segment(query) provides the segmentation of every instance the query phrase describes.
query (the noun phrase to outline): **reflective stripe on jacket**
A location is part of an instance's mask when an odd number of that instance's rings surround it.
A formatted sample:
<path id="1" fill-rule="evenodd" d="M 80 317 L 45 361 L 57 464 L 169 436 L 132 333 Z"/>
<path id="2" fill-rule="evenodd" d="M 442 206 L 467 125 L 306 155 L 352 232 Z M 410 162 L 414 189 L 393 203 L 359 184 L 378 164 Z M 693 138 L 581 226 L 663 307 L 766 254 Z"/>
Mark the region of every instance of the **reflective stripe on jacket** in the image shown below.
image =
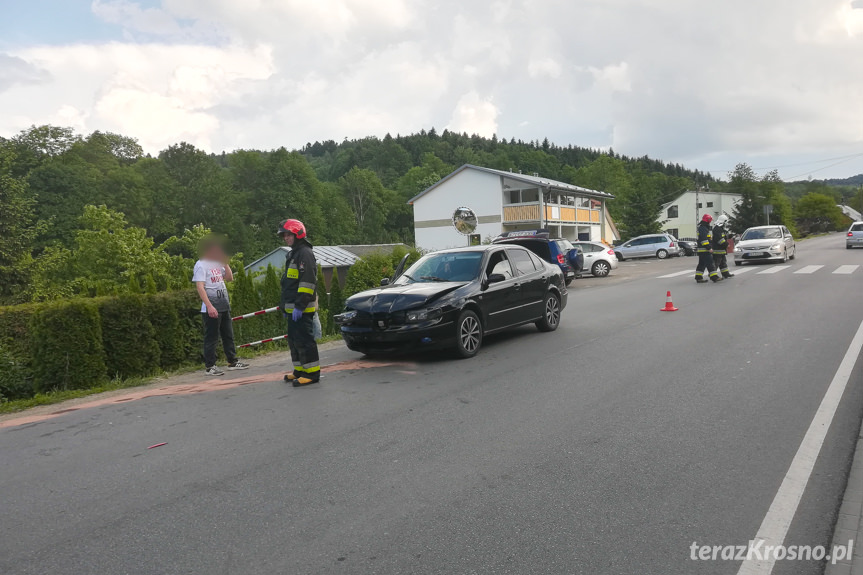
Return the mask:
<path id="1" fill-rule="evenodd" d="M 724 228 L 720 226 L 715 226 L 712 232 L 712 245 L 714 252 L 727 252 L 728 246 L 727 234 Z"/>
<path id="2" fill-rule="evenodd" d="M 298 307 L 305 313 L 312 313 L 316 312 L 315 299 L 317 276 L 317 263 L 310 243 L 304 239 L 297 239 L 286 257 L 285 272 L 281 280 L 282 293 L 281 298 L 281 308 L 288 314 Z"/>

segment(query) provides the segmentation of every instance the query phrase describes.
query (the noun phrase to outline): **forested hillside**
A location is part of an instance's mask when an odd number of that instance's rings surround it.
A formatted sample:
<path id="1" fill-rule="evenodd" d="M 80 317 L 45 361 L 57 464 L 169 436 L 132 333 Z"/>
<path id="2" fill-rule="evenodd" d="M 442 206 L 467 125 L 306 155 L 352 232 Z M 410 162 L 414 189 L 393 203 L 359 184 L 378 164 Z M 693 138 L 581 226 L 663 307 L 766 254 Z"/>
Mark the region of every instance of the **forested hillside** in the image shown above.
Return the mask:
<path id="1" fill-rule="evenodd" d="M 654 231 L 660 205 L 696 182 L 708 182 L 709 175 L 645 157 L 633 158 L 573 146 L 561 147 L 548 142 L 508 141 L 433 130 L 412 135 L 308 144 L 299 150 L 243 150 L 213 155 L 181 142 L 151 157 L 130 137 L 109 133 L 76 134 L 68 128 L 41 125 L 7 139 L 0 138 L 0 235 L 0 294 L 7 301 L 50 299 L 78 293 L 116 292 L 118 283 L 146 286 L 152 276 L 157 289 L 166 289 L 183 278 L 168 279 L 179 267 L 171 258 L 192 258 L 194 239 L 209 230 L 227 235 L 233 249 L 250 261 L 279 245 L 273 230 L 279 221 L 290 216 L 305 221 L 313 242 L 325 244 L 412 242 L 412 210 L 407 200 L 464 163 L 532 173 L 616 194 L 609 208 L 623 230 L 630 235 Z M 89 257 L 101 242 L 113 243 L 115 253 L 94 266 Z M 142 259 L 148 262 L 146 269 L 129 269 Z M 129 250 L 141 252 L 130 258 Z"/>

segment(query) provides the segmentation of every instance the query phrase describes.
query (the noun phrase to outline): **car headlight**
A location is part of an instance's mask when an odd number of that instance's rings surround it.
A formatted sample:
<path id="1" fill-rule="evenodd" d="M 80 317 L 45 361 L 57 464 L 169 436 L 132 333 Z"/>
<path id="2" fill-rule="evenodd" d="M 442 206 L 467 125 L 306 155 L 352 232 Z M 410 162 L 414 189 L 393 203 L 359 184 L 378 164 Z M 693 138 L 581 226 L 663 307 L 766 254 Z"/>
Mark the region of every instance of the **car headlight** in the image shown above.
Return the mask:
<path id="1" fill-rule="evenodd" d="M 333 319 L 338 324 L 345 324 L 350 322 L 355 319 L 357 315 L 357 311 L 348 311 L 341 314 L 335 315 Z"/>
<path id="2" fill-rule="evenodd" d="M 735 247 L 734 252 L 735 253 L 741 253 L 743 252 L 742 248 L 738 247 Z"/>
<path id="3" fill-rule="evenodd" d="M 770 249 L 773 251 L 781 250 L 782 244 L 781 242 L 776 242 L 778 243 L 773 244 Z"/>
<path id="4" fill-rule="evenodd" d="M 406 314 L 406 321 L 410 323 L 414 323 L 428 321 L 432 321 L 436 319 L 440 319 L 442 316 L 442 310 L 435 308 L 433 309 L 424 309 L 408 311 Z"/>

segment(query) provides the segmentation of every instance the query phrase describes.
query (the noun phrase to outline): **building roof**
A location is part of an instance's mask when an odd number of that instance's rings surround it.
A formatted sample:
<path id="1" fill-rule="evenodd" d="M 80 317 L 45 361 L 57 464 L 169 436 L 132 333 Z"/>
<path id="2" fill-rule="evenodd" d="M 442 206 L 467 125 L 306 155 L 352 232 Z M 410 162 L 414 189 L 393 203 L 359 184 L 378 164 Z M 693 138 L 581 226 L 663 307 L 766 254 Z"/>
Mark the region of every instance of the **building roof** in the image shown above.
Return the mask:
<path id="1" fill-rule="evenodd" d="M 410 247 L 402 243 L 395 243 L 393 244 L 381 244 L 359 245 L 342 245 L 338 247 L 351 253 L 361 258 L 372 254 L 383 253 L 388 254 L 398 247 L 402 247 L 409 251 Z"/>
<path id="2" fill-rule="evenodd" d="M 313 251 L 318 263 L 323 268 L 349 267 L 355 264 L 361 257 L 339 246 L 313 246 Z M 247 266 L 246 269 L 259 267 L 262 262 L 269 259 L 276 253 L 281 252 L 285 257 L 292 249 L 286 246 L 281 246 Z"/>
<path id="3" fill-rule="evenodd" d="M 612 194 L 589 189 L 577 186 L 567 183 L 536 176 L 476 166 L 469 164 L 465 164 L 409 200 L 408 204 L 413 204 L 416 200 L 435 189 L 463 171 L 470 169 L 505 177 L 513 180 L 546 188 L 567 192 L 576 192 L 587 196 L 608 199 L 615 198 Z"/>

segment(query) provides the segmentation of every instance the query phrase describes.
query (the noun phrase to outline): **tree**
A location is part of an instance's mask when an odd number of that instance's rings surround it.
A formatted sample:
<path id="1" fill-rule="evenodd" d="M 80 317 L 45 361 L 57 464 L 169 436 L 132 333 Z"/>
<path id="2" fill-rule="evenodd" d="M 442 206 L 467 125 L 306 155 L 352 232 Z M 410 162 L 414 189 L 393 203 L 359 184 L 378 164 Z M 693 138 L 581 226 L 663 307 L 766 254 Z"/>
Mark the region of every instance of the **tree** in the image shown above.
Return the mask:
<path id="1" fill-rule="evenodd" d="M 801 234 L 806 235 L 843 229 L 847 223 L 848 219 L 836 204 L 835 199 L 827 195 L 816 193 L 809 193 L 799 200 L 795 208 L 795 216 L 798 230 Z"/>
<path id="2" fill-rule="evenodd" d="M 34 240 L 40 228 L 35 225 L 35 199 L 28 188 L 26 182 L 13 176 L 11 170 L 14 159 L 13 152 L 0 149 L 0 239 L 0 297 L 7 297 L 26 281 L 25 269 L 30 256 Z"/>
<path id="3" fill-rule="evenodd" d="M 382 183 L 375 173 L 370 170 L 354 167 L 338 181 L 343 195 L 353 208 L 358 232 L 369 243 L 377 243 L 386 236 L 385 228 L 386 214 L 384 200 L 384 189 Z"/>
<path id="4" fill-rule="evenodd" d="M 763 220 L 763 213 L 764 199 L 759 188 L 754 170 L 748 164 L 740 163 L 729 175 L 729 183 L 727 189 L 729 193 L 739 194 L 742 198 L 733 211 L 731 225 L 733 231 L 740 233 L 751 227 L 760 225 Z"/>

